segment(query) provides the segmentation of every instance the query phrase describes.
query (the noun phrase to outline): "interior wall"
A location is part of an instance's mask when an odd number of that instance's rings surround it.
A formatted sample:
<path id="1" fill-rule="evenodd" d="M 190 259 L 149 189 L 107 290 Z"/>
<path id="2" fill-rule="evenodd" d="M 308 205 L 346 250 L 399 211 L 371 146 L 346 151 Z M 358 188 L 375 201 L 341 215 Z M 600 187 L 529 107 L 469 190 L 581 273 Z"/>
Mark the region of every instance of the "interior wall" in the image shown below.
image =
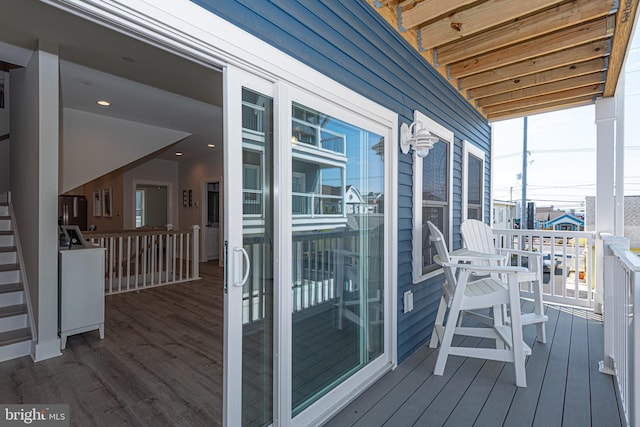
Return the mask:
<path id="1" fill-rule="evenodd" d="M 110 232 L 123 230 L 124 211 L 123 204 L 123 176 L 122 172 L 116 172 L 101 177 L 79 187 L 66 193 L 68 195 L 84 195 L 87 199 L 87 224 L 90 228 L 93 224 L 98 232 Z M 102 209 L 103 190 L 111 189 L 112 211 L 112 217 L 104 216 Z M 100 205 L 101 203 L 100 215 L 94 215 L 96 202 L 94 195 L 96 193 L 100 195 Z"/>
<path id="2" fill-rule="evenodd" d="M 58 57 L 54 48 L 36 51 L 25 68 L 11 71 L 12 91 L 10 102 L 12 106 L 11 123 L 13 144 L 10 153 L 11 165 L 10 178 L 13 204 L 17 222 L 30 300 L 33 311 L 37 340 L 34 351 L 34 360 L 40 360 L 60 354 L 58 331 L 58 271 L 57 253 L 58 246 L 57 223 L 59 114 L 59 74 Z"/>
<path id="3" fill-rule="evenodd" d="M 101 115 L 65 108 L 63 112 L 63 136 L 61 161 L 60 192 L 63 193 L 148 155 L 189 136 L 188 133 Z"/>
<path id="4" fill-rule="evenodd" d="M 0 137 L 10 133 L 10 84 L 9 73 L 0 70 L 0 86 L 3 85 L 4 99 L 4 107 L 0 107 Z M 7 192 L 10 188 L 10 140 L 8 139 L 0 141 L 0 194 Z"/>
<path id="5" fill-rule="evenodd" d="M 184 161 L 180 163 L 179 174 L 179 192 L 180 196 L 179 219 L 179 228 L 182 230 L 189 230 L 192 225 L 199 225 L 202 231 L 204 224 L 202 222 L 203 210 L 206 206 L 202 199 L 202 188 L 203 182 L 210 178 L 223 176 L 223 157 L 221 149 L 217 148 L 212 150 L 212 154 L 190 161 Z M 187 206 L 184 206 L 182 199 L 183 190 L 187 192 Z M 192 193 L 192 203 L 190 207 L 188 201 L 188 193 L 190 189 Z M 223 197 L 221 192 L 220 207 L 220 211 L 223 212 Z M 220 230 L 224 229 L 221 222 L 225 219 L 221 218 Z"/>

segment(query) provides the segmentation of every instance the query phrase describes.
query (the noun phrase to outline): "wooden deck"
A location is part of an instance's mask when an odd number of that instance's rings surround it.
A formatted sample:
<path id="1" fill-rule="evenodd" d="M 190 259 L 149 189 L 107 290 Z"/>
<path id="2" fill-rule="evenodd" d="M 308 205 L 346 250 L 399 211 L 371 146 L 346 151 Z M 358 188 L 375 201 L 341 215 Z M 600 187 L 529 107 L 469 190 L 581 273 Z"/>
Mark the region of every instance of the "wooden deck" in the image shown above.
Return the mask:
<path id="1" fill-rule="evenodd" d="M 203 280 L 106 297 L 105 340 L 100 340 L 96 331 L 69 337 L 63 356 L 35 364 L 27 357 L 0 364 L 0 403 L 67 403 L 71 407 L 71 426 L 212 426 L 221 425 L 223 301 L 221 268 L 211 264 L 200 264 Z M 376 383 L 329 422 L 327 426 L 408 426 L 412 425 L 483 426 L 621 426 L 612 377 L 598 373 L 598 362 L 602 359 L 603 331 L 600 317 L 583 310 L 548 306 L 548 345 L 534 344 L 535 327 L 526 327 L 525 335 L 534 352 L 527 360 L 528 388 L 515 388 L 513 368 L 508 364 L 451 356 L 443 377 L 432 376 L 437 351 L 423 347 Z M 470 341 L 472 345 L 489 345 L 481 341 Z"/>
<path id="2" fill-rule="evenodd" d="M 597 364 L 603 357 L 603 329 L 601 317 L 586 310 L 547 305 L 547 344 L 535 343 L 535 326 L 525 327 L 525 339 L 532 348 L 532 355 L 528 357 L 526 365 L 528 388 L 515 387 L 515 375 L 511 364 L 453 356 L 449 358 L 443 377 L 432 374 L 438 352 L 425 345 L 391 372 L 387 374 L 334 417 L 326 426 L 515 426 L 564 426 L 623 426 L 612 377 L 599 373 Z M 465 345 L 488 346 L 490 341 L 466 337 Z"/>

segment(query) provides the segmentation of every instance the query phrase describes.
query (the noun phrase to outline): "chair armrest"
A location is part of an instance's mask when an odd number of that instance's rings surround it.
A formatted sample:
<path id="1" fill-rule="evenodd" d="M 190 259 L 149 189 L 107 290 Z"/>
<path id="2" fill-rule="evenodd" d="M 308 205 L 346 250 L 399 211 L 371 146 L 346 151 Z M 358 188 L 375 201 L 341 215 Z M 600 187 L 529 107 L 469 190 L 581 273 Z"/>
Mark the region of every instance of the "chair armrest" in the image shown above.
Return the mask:
<path id="1" fill-rule="evenodd" d="M 449 263 L 442 263 L 441 265 L 444 267 L 449 267 L 467 271 L 471 272 L 488 273 L 520 273 L 529 271 L 525 267 L 513 266 L 495 266 L 485 265 L 471 264 Z"/>

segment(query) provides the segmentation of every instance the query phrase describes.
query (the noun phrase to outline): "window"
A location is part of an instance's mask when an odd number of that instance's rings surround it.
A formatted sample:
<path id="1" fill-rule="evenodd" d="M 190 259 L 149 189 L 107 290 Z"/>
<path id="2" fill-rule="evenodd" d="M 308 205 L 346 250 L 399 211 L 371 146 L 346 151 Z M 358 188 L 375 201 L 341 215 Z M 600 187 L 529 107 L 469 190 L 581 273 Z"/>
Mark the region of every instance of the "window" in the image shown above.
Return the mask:
<path id="1" fill-rule="evenodd" d="M 144 225 L 144 208 L 145 204 L 144 197 L 145 193 L 144 190 L 136 190 L 136 204 L 135 213 L 136 229 Z"/>
<path id="2" fill-rule="evenodd" d="M 484 182 L 484 173 L 485 157 L 483 151 L 468 141 L 463 141 L 463 219 L 472 219 L 483 220 Z"/>
<path id="3" fill-rule="evenodd" d="M 427 225 L 427 221 L 431 221 L 440 229 L 447 240 L 447 245 L 450 246 L 450 219 L 452 215 L 452 180 L 453 158 L 453 133 L 421 113 L 416 111 L 413 119 L 422 122 L 423 126 L 433 134 L 440 138 L 424 159 L 414 155 L 414 202 L 413 217 L 414 221 L 413 232 L 413 282 L 417 283 L 433 276 L 438 268 L 433 259 L 435 251 L 431 243 Z"/>

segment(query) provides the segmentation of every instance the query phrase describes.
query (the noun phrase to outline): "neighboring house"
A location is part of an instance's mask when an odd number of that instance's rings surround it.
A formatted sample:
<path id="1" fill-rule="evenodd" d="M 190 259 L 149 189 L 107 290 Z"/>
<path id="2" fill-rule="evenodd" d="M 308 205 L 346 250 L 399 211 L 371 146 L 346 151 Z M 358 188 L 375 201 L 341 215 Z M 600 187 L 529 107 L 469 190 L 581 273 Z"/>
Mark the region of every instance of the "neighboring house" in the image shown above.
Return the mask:
<path id="1" fill-rule="evenodd" d="M 634 195 L 630 195 L 628 196 L 624 196 L 624 236 L 630 240 L 631 247 L 636 249 L 640 248 L 640 196 Z M 596 198 L 593 196 L 585 196 L 585 231 L 595 231 L 595 220 Z"/>
<path id="2" fill-rule="evenodd" d="M 602 94 L 602 61 L 595 84 L 582 83 L 575 96 L 538 102 L 493 86 L 501 81 L 469 81 L 535 58 L 515 56 L 500 64 L 473 60 L 467 68 L 464 53 L 445 52 L 459 36 L 459 29 L 449 23 L 442 28 L 451 33 L 427 40 L 419 27 L 398 33 L 395 4 L 381 9 L 366 1 L 276 2 L 210 1 L 24 0 L 2 9 L 0 56 L 11 119 L 2 114 L 0 142 L 0 190 L 10 190 L 24 258 L 23 269 L 34 319 L 32 356 L 36 361 L 59 356 L 57 198 L 63 194 L 83 194 L 93 201 L 95 192 L 106 190 L 113 203 L 111 217 L 95 216 L 98 228 L 111 231 L 136 227 L 136 193 L 156 184 L 167 188 L 167 221 L 183 229 L 207 219 L 203 204 L 211 182 L 222 186 L 224 242 L 228 251 L 225 295 L 224 386 L 225 424 L 292 425 L 320 424 L 381 375 L 397 366 L 429 340 L 444 278 L 436 262 L 425 224 L 429 220 L 442 230 L 449 248 L 461 248 L 460 223 L 469 217 L 489 221 L 491 189 L 491 121 L 574 105 L 586 105 Z M 436 139 L 428 153 L 400 150 L 401 128 L 417 121 Z M 565 46 L 554 44 L 550 51 L 536 51 L 542 58 L 588 42 L 588 58 L 609 54 L 611 31 Z M 610 71 L 614 86 L 596 110 L 608 112 L 619 68 Z M 510 67 L 502 79 L 510 86 L 518 74 Z M 412 295 L 412 308 L 398 301 L 406 291 Z M 112 101 L 108 109 L 95 104 L 106 97 Z M 598 133 L 610 145 L 613 133 Z M 433 47 L 443 44 L 434 63 Z M 485 52 L 496 50 L 494 36 Z M 540 10 L 526 8 L 525 18 Z M 564 59 L 556 65 L 572 70 Z M 514 15 L 499 22 L 518 21 Z"/>
<path id="3" fill-rule="evenodd" d="M 510 202 L 498 200 L 493 200 L 492 223 L 492 228 L 503 229 L 514 229 L 514 220 L 517 215 L 515 202 Z"/>
<path id="4" fill-rule="evenodd" d="M 580 231 L 584 230 L 584 221 L 570 214 L 565 213 L 549 221 L 544 222 L 542 228 L 563 231 Z"/>
<path id="5" fill-rule="evenodd" d="M 347 213 L 351 214 L 358 213 L 365 213 L 369 211 L 369 205 L 362 196 L 356 187 L 352 186 L 347 186 L 347 189 L 345 197 L 345 201 Z"/>

